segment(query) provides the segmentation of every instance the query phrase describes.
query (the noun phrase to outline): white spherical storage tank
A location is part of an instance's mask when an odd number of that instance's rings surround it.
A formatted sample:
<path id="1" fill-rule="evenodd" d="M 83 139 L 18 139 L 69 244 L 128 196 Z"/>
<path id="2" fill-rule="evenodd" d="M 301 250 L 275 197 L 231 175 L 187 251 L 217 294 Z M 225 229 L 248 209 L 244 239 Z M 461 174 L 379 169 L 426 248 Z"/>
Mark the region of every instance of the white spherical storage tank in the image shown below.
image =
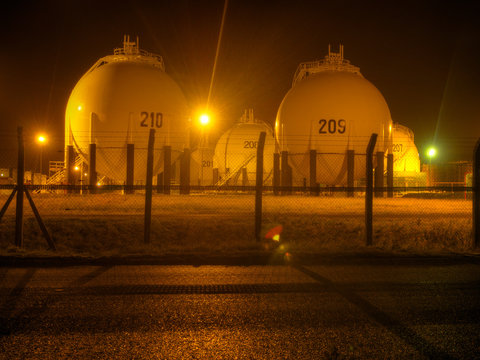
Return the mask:
<path id="1" fill-rule="evenodd" d="M 167 145 L 172 147 L 172 164 L 187 145 L 188 137 L 188 112 L 185 97 L 176 83 L 165 72 L 162 57 L 139 49 L 138 42 L 130 42 L 126 36 L 123 48 L 115 49 L 114 54 L 98 60 L 77 83 L 71 94 L 67 104 L 65 120 L 65 135 L 66 145 L 72 145 L 84 162 L 88 163 L 88 148 L 90 143 L 95 143 L 97 148 L 96 169 L 100 176 L 105 176 L 116 183 L 123 183 L 126 177 L 127 151 L 127 144 L 134 144 L 135 149 L 134 164 L 135 183 L 145 183 L 148 136 L 150 129 L 155 129 L 154 175 L 163 170 L 163 146 Z"/>
<path id="2" fill-rule="evenodd" d="M 264 182 L 271 182 L 273 169 L 273 155 L 275 151 L 275 141 L 273 132 L 270 126 L 261 121 L 254 119 L 252 110 L 247 110 L 237 123 L 220 137 L 216 144 L 213 162 L 213 166 L 218 169 L 220 179 L 219 184 L 225 184 L 228 179 L 230 185 L 238 185 L 242 184 L 242 169 L 246 169 L 248 185 L 254 185 L 256 177 L 256 160 L 258 140 L 261 132 L 266 132 L 266 136 L 264 148 Z"/>
<path id="3" fill-rule="evenodd" d="M 362 76 L 359 69 L 343 59 L 343 46 L 340 46 L 340 53 L 331 52 L 329 46 L 329 53 L 324 60 L 304 63 L 300 64 L 294 77 L 293 86 L 285 96 L 278 110 L 275 126 L 275 133 L 281 151 L 289 151 L 289 164 L 292 168 L 293 184 L 299 185 L 309 178 L 309 153 L 312 149 L 317 151 L 316 178 L 318 183 L 328 185 L 345 185 L 347 177 L 347 150 L 355 150 L 354 177 L 357 180 L 365 177 L 365 154 L 370 137 L 375 132 L 378 136 L 375 151 L 387 151 L 391 145 L 391 115 L 385 99 L 377 88 Z"/>
<path id="4" fill-rule="evenodd" d="M 392 133 L 392 150 L 394 157 L 394 172 L 395 176 L 400 176 L 401 174 L 416 173 L 420 173 L 420 160 L 418 151 L 414 141 L 414 134 L 410 129 L 397 123 L 394 123 Z"/>

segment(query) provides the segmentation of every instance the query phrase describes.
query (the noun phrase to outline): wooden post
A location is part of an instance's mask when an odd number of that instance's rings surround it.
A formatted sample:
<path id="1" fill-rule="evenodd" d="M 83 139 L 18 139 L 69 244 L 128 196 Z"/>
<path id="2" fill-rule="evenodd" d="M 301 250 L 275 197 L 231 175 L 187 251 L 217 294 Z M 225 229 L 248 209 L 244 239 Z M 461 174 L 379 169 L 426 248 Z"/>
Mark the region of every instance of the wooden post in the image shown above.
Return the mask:
<path id="1" fill-rule="evenodd" d="M 375 197 L 383 197 L 384 193 L 384 152 L 380 151 L 378 151 L 376 155 L 377 165 L 375 171 Z"/>
<path id="2" fill-rule="evenodd" d="M 274 195 L 278 195 L 279 193 L 280 179 L 280 154 L 278 153 L 274 153 L 273 156 L 274 156 L 273 161 L 273 189 Z"/>
<path id="3" fill-rule="evenodd" d="M 261 241 L 261 233 L 262 211 L 262 203 L 263 181 L 263 157 L 264 147 L 266 132 L 260 132 L 257 148 L 256 177 L 256 185 L 255 208 L 255 237 L 257 241 Z"/>
<path id="4" fill-rule="evenodd" d="M 127 144 L 127 156 L 126 177 L 126 193 L 130 194 L 134 193 L 133 184 L 134 186 L 134 161 L 135 145 L 133 144 Z M 147 167 L 148 169 L 148 164 Z"/>
<path id="5" fill-rule="evenodd" d="M 186 148 L 183 153 L 181 158 L 180 175 L 180 194 L 183 194 L 188 195 L 190 192 L 190 149 Z"/>
<path id="6" fill-rule="evenodd" d="M 88 177 L 88 184 L 90 188 L 90 194 L 92 194 L 96 193 L 97 176 L 96 167 L 96 144 L 92 143 L 94 144 L 89 144 L 89 163 L 88 170 L 89 168 Z"/>
<path id="7" fill-rule="evenodd" d="M 477 141 L 474 151 L 473 158 L 473 168 L 472 191 L 473 189 L 472 195 L 473 217 L 472 221 L 473 229 L 473 249 L 480 249 L 480 137 Z"/>
<path id="8" fill-rule="evenodd" d="M 155 129 L 150 129 L 149 137 L 148 141 L 147 160 L 146 182 L 145 197 L 145 210 L 144 233 L 144 243 L 149 243 L 150 241 L 151 218 L 152 198 L 152 189 L 153 171 L 154 151 Z"/>
<path id="9" fill-rule="evenodd" d="M 164 146 L 164 161 L 163 182 L 163 189 L 164 194 L 169 195 L 170 195 L 171 191 L 171 172 L 172 168 L 171 163 L 171 146 Z"/>
<path id="10" fill-rule="evenodd" d="M 24 176 L 24 151 L 23 128 L 19 126 L 17 130 L 18 140 L 18 148 L 17 171 L 17 187 L 16 210 L 16 216 L 15 239 L 15 245 L 20 248 L 23 247 L 23 216 Z"/>
<path id="11" fill-rule="evenodd" d="M 394 157 L 392 153 L 387 154 L 387 197 L 389 198 L 393 198 L 393 190 L 394 184 L 393 179 Z"/>
<path id="12" fill-rule="evenodd" d="M 316 172 L 317 158 L 316 160 L 317 155 L 317 151 L 315 150 L 310 150 L 310 177 L 309 181 L 310 191 L 310 195 L 315 195 L 316 193 L 317 186 L 316 185 L 317 181 L 316 180 L 317 177 Z"/>
<path id="13" fill-rule="evenodd" d="M 373 161 L 372 157 L 377 138 L 377 134 L 373 133 L 371 136 L 366 152 L 366 183 L 365 206 L 365 213 L 366 235 L 366 246 L 372 246 L 373 231 L 372 220 L 373 216 L 373 165 Z"/>
<path id="14" fill-rule="evenodd" d="M 354 197 L 354 173 L 355 155 L 355 151 L 353 150 L 347 150 L 347 197 Z"/>

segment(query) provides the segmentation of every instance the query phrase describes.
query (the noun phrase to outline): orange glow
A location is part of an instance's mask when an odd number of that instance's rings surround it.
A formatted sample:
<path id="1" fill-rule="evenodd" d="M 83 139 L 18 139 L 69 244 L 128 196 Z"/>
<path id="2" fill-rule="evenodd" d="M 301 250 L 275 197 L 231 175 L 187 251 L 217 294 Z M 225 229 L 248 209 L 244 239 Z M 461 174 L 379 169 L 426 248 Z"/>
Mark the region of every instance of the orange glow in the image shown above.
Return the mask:
<path id="1" fill-rule="evenodd" d="M 77 166 L 75 166 L 74 169 L 75 171 L 79 171 L 80 168 Z"/>
<path id="2" fill-rule="evenodd" d="M 280 235 L 283 230 L 283 228 L 282 224 L 271 229 L 266 233 L 265 238 L 267 239 L 271 239 L 275 241 L 279 241 L 280 239 Z"/>
<path id="3" fill-rule="evenodd" d="M 37 142 L 41 143 L 45 143 L 47 140 L 46 136 L 44 135 L 38 135 L 37 138 Z"/>

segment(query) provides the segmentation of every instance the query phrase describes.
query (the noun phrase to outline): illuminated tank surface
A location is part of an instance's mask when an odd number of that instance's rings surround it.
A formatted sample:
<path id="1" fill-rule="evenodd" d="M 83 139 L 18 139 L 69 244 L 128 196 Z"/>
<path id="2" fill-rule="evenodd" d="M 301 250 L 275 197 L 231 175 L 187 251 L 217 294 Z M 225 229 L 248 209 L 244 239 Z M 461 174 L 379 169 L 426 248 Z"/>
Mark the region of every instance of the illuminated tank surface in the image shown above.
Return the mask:
<path id="1" fill-rule="evenodd" d="M 330 52 L 324 60 L 304 63 L 300 64 L 295 75 L 292 87 L 285 96 L 278 110 L 275 126 L 275 134 L 281 151 L 289 151 L 289 165 L 293 168 L 293 185 L 299 185 L 309 178 L 309 150 L 317 150 L 317 183 L 329 185 L 346 185 L 346 150 L 354 150 L 356 154 L 364 154 L 372 132 L 378 134 L 377 144 L 375 151 L 387 151 L 391 142 L 391 116 L 386 101 L 378 89 L 361 75 L 359 68 L 352 65 L 343 58 L 343 46 L 340 46 L 340 53 Z M 365 177 L 365 156 L 355 156 L 355 180 Z"/>
<path id="2" fill-rule="evenodd" d="M 117 182 L 124 183 L 126 175 L 126 146 L 129 142 L 135 145 L 135 166 L 134 171 L 135 183 L 144 183 L 146 171 L 146 152 L 149 130 L 156 129 L 154 174 L 163 171 L 163 145 L 172 146 L 172 164 L 187 145 L 188 113 L 185 97 L 175 82 L 165 73 L 163 61 L 161 57 L 139 49 L 138 42 L 130 42 L 127 36 L 124 40 L 124 48 L 114 49 L 114 55 L 104 57 L 97 61 L 77 83 L 71 94 L 66 108 L 65 125 L 66 145 L 73 145 L 76 152 L 88 163 L 88 147 L 90 143 L 97 143 L 97 171 L 100 176 L 105 176 Z"/>
<path id="3" fill-rule="evenodd" d="M 231 184 L 235 183 L 235 178 L 239 176 L 242 168 L 246 168 L 249 184 L 252 185 L 255 183 L 256 171 L 256 155 L 259 136 L 262 131 L 266 132 L 266 137 L 264 149 L 264 181 L 271 181 L 273 165 L 273 156 L 275 149 L 275 141 L 272 129 L 265 123 L 254 118 L 252 110 L 247 110 L 237 123 L 220 137 L 215 147 L 214 160 L 214 167 L 218 169 L 219 175 L 224 180 L 230 176 L 232 177 Z"/>
<path id="4" fill-rule="evenodd" d="M 414 143 L 414 134 L 410 129 L 397 123 L 393 123 L 392 140 L 392 150 L 394 157 L 394 172 L 397 177 L 402 173 L 420 173 L 420 163 L 419 154 L 416 146 Z"/>

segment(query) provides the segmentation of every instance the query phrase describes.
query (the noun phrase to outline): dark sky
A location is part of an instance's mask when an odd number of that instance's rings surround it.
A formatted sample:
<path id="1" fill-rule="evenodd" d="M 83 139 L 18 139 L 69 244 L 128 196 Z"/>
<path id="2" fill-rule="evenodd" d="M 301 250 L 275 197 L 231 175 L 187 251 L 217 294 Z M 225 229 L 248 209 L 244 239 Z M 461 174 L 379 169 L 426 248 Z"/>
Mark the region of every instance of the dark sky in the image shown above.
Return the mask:
<path id="1" fill-rule="evenodd" d="M 324 58 L 329 43 L 336 49 L 341 42 L 345 47 L 345 58 L 361 69 L 362 74 L 382 92 L 390 108 L 393 120 L 413 129 L 420 153 L 432 142 L 438 142 L 441 159 L 469 158 L 475 141 L 480 135 L 480 7 L 477 1 L 346 1 L 270 1 L 230 0 L 212 96 L 212 104 L 224 129 L 240 117 L 243 109 L 253 107 L 258 118 L 273 123 L 279 104 L 291 85 L 293 75 L 299 63 Z M 111 54 L 114 48 L 122 46 L 123 35 L 140 36 L 140 48 L 163 55 L 167 71 L 182 88 L 192 109 L 206 102 L 224 2 L 195 0 L 149 1 L 105 1 L 97 0 L 17 1 L 2 2 L 0 14 L 0 142 L 0 151 L 9 148 L 18 125 L 22 123 L 28 136 L 43 129 L 54 137 L 49 145 L 49 158 L 62 159 L 64 119 L 64 113 L 69 94 L 83 73 L 100 57 Z"/>

